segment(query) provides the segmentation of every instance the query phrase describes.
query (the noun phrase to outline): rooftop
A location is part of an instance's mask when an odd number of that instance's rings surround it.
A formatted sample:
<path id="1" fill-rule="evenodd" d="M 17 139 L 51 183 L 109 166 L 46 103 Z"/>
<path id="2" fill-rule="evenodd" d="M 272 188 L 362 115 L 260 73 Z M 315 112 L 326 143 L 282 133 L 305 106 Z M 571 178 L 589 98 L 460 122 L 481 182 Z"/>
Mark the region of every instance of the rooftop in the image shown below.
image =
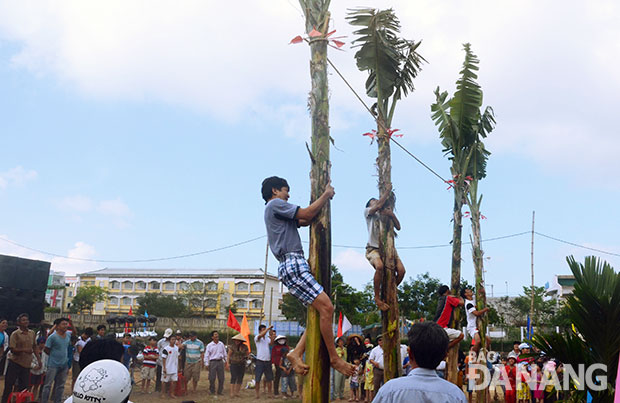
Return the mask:
<path id="1" fill-rule="evenodd" d="M 128 277 L 128 276 L 137 277 L 228 277 L 251 277 L 264 276 L 264 269 L 236 269 L 224 268 L 220 269 L 178 268 L 104 268 L 96 270 L 78 274 L 79 276 Z M 268 273 L 268 277 L 273 278 L 277 277 Z"/>

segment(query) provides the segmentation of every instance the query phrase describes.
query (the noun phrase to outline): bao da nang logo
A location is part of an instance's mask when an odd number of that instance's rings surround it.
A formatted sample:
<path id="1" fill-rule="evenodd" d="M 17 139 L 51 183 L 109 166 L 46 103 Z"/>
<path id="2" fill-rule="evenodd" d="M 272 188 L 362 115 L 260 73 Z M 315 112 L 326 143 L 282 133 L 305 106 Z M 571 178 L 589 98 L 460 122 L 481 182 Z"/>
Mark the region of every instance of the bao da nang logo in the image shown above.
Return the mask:
<path id="1" fill-rule="evenodd" d="M 475 354 L 471 352 L 470 357 L 468 382 L 469 390 L 481 390 L 491 387 L 502 386 L 509 390 L 520 390 L 523 383 L 527 385 L 531 391 L 544 390 L 552 385 L 557 391 L 581 390 L 602 391 L 607 389 L 607 366 L 603 364 L 595 364 L 587 366 L 583 364 L 575 366 L 568 364 L 556 367 L 554 362 L 549 362 L 541 368 L 534 363 L 525 362 L 517 364 L 513 367 L 501 366 L 496 369 L 487 367 L 485 356 L 481 353 L 477 360 Z"/>

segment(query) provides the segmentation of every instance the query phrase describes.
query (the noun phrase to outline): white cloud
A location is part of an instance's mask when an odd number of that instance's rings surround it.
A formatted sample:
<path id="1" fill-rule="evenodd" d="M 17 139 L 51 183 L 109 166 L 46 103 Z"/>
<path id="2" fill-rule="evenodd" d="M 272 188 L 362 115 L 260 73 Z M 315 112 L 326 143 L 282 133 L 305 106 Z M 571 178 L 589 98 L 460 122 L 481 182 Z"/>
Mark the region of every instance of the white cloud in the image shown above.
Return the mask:
<path id="1" fill-rule="evenodd" d="M 100 263 L 70 259 L 62 257 L 54 257 L 38 252 L 23 248 L 5 241 L 0 241 L 0 254 L 20 257 L 24 258 L 51 262 L 51 270 L 62 272 L 71 275 L 96 269 L 101 267 Z M 95 258 L 96 252 L 94 247 L 82 241 L 78 241 L 67 251 L 65 255 L 70 258 L 91 259 Z M 2 234 L 0 237 L 14 242 L 9 236 Z"/>
<path id="2" fill-rule="evenodd" d="M 119 198 L 111 200 L 104 200 L 99 203 L 97 209 L 100 213 L 104 215 L 111 216 L 115 225 L 119 228 L 126 228 L 129 226 L 128 219 L 132 217 L 132 213 L 128 206 Z"/>
<path id="3" fill-rule="evenodd" d="M 12 60 L 14 67 L 54 78 L 89 98 L 157 102 L 179 105 L 224 119 L 235 119 L 250 111 L 263 111 L 264 123 L 279 125 L 285 135 L 306 140 L 310 133 L 305 105 L 310 84 L 307 45 L 287 45 L 290 39 L 304 30 L 296 1 L 231 2 L 187 0 L 182 7 L 172 0 L 158 2 L 113 0 L 105 2 L 64 1 L 14 2 L 0 0 L 0 38 L 17 44 Z M 417 2 L 398 0 L 377 6 L 393 6 L 403 25 L 403 36 L 423 41 L 420 51 L 429 62 L 415 82 L 417 90 L 399 106 L 394 124 L 406 134 L 403 143 L 437 142 L 437 133 L 429 117 L 435 86 L 452 92 L 463 58 L 461 43 L 470 42 L 481 60 L 480 81 L 485 92 L 485 102 L 495 106 L 499 124 L 489 143 L 500 152 L 524 155 L 549 170 L 595 176 L 601 172 L 620 171 L 620 159 L 608 157 L 612 150 L 620 148 L 620 138 L 607 128 L 615 126 L 613 106 L 620 83 L 615 67 L 620 63 L 620 25 L 615 24 L 620 13 L 620 5 L 612 0 L 596 2 L 568 1 L 541 2 L 532 0 L 500 2 L 488 0 L 471 3 L 424 0 Z M 368 117 L 338 76 L 330 70 L 332 127 Z M 364 98 L 365 74 L 356 70 L 352 48 L 342 52 L 331 51 L 329 56 Z M 352 0 L 331 3 L 333 26 L 350 41 L 352 29 L 344 20 L 346 10 L 360 4 Z M 576 156 L 582 163 L 574 165 Z"/>
<path id="4" fill-rule="evenodd" d="M 355 288 L 359 290 L 363 289 L 365 284 L 371 281 L 374 275 L 374 270 L 365 257 L 364 253 L 353 249 L 344 249 L 333 256 L 333 264 L 337 266 L 340 272 L 343 276 L 344 281 Z"/>
<path id="5" fill-rule="evenodd" d="M 35 170 L 25 170 L 22 166 L 18 166 L 5 171 L 0 173 L 0 189 L 5 189 L 11 185 L 22 185 L 29 181 L 36 179 L 38 175 Z"/>
<path id="6" fill-rule="evenodd" d="M 94 201 L 90 197 L 79 195 L 65 197 L 57 203 L 58 207 L 62 210 L 67 211 L 72 214 L 72 218 L 78 222 L 82 222 L 85 214 L 97 213 L 102 216 L 112 218 L 112 222 L 119 228 L 125 228 L 129 226 L 129 220 L 134 216 L 128 205 L 119 198 L 99 201 Z"/>

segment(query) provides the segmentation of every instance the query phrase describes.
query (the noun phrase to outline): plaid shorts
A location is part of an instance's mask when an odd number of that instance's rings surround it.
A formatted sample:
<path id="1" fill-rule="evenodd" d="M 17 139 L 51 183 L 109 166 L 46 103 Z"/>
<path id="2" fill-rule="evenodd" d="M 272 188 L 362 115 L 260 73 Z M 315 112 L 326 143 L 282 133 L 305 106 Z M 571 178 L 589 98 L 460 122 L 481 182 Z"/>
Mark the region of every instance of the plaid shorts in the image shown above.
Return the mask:
<path id="1" fill-rule="evenodd" d="M 324 289 L 311 274 L 309 266 L 302 253 L 287 253 L 279 264 L 278 269 L 279 278 L 288 289 L 290 293 L 302 302 L 306 306 L 312 303 Z"/>

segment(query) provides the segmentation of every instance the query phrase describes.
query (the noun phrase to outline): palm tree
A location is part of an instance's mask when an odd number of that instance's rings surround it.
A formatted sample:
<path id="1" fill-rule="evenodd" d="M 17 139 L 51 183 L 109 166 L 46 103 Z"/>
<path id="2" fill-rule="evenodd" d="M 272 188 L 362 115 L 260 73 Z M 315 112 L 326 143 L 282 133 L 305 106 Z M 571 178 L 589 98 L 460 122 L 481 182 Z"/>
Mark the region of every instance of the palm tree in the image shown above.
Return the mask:
<path id="1" fill-rule="evenodd" d="M 378 149 L 377 166 L 379 181 L 378 185 L 380 194 L 391 188 L 391 163 L 390 138 L 393 132 L 391 126 L 397 102 L 414 89 L 413 80 L 417 75 L 424 60 L 417 52 L 420 42 L 399 38 L 400 24 L 392 9 L 380 10 L 369 8 L 361 8 L 350 11 L 347 18 L 352 25 L 360 28 L 353 33 L 358 37 L 352 42 L 357 50 L 355 57 L 358 68 L 369 73 L 365 84 L 367 95 L 377 100 L 374 106 L 377 128 L 377 139 Z M 383 216 L 380 221 L 380 254 L 384 263 L 381 297 L 389 306 L 389 310 L 382 312 L 385 381 L 398 376 L 400 367 L 399 352 L 398 312 L 396 278 L 394 274 L 396 266 L 394 242 L 394 230 L 392 220 Z M 394 209 L 395 197 L 392 193 L 383 207 Z"/>
<path id="2" fill-rule="evenodd" d="M 576 370 L 581 363 L 587 368 L 594 364 L 604 364 L 607 369 L 606 374 L 596 370 L 593 375 L 607 375 L 607 389 L 600 391 L 591 390 L 587 381 L 584 390 L 578 390 L 577 385 L 571 382 L 572 390 L 569 401 L 581 402 L 586 401 L 586 395 L 589 391 L 595 402 L 613 402 L 620 347 L 620 275 L 607 263 L 593 256 L 587 257 L 582 265 L 569 255 L 567 262 L 575 278 L 574 291 L 567 298 L 565 304 L 567 313 L 577 332 L 569 331 L 562 333 L 537 334 L 531 339 L 532 344 L 547 354 L 565 364 L 570 364 Z"/>
<path id="3" fill-rule="evenodd" d="M 448 99 L 448 92 L 440 92 L 439 86 L 435 91 L 436 102 L 431 105 L 432 117 L 438 127 L 444 151 L 452 163 L 451 172 L 453 178 L 450 182 L 454 192 L 451 288 L 455 296 L 459 293 L 461 274 L 462 218 L 462 206 L 467 203 L 471 180 L 483 178 L 486 174 L 486 161 L 489 154 L 480 139 L 493 129 L 494 119 L 492 108 L 488 107 L 481 115 L 480 109 L 483 96 L 480 86 L 476 82 L 479 59 L 472 52 L 469 44 L 465 44 L 464 48 L 466 55 L 457 85 L 457 90 L 452 98 Z M 456 384 L 457 349 L 452 349 L 448 356 L 448 379 Z M 477 280 L 482 278 L 482 253 L 478 242 L 478 251 L 474 250 L 474 261 L 478 260 L 477 271 Z M 476 210 L 477 224 L 473 224 L 478 230 L 477 237 L 479 242 L 479 204 L 481 200 L 476 197 L 471 200 Z M 453 328 L 460 319 L 460 312 L 456 310 L 453 319 Z M 477 180 L 475 185 L 477 194 Z"/>
<path id="4" fill-rule="evenodd" d="M 309 96 L 309 104 L 312 122 L 311 180 L 311 202 L 320 197 L 330 179 L 330 148 L 328 87 L 327 70 L 327 36 L 330 15 L 329 10 L 330 0 L 299 0 L 306 19 L 305 28 L 308 33 L 318 31 L 322 35 L 316 35 L 309 41 L 311 53 L 310 72 L 312 84 Z M 304 402 L 329 402 L 330 367 L 329 356 L 321 335 L 319 323 L 319 313 L 314 309 L 309 307 L 307 321 L 306 350 L 306 361 L 310 368 L 309 373 L 304 383 Z M 326 205 L 312 223 L 310 229 L 309 264 L 313 274 L 329 296 L 331 291 L 331 213 L 329 204 Z"/>

